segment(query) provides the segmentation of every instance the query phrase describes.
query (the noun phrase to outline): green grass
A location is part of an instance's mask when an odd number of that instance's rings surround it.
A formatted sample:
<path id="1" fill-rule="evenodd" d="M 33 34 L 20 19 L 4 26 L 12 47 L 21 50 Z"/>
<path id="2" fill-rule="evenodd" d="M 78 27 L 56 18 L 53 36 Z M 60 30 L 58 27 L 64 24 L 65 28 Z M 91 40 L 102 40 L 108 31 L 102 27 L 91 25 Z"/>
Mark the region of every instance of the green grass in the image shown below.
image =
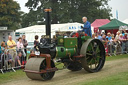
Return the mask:
<path id="1" fill-rule="evenodd" d="M 128 54 L 124 54 L 122 55 L 112 56 L 106 57 L 106 61 L 117 60 L 117 59 L 128 58 Z"/>
<path id="2" fill-rule="evenodd" d="M 125 83 L 127 83 L 127 84 L 128 85 L 128 82 L 125 80 L 127 79 L 128 80 L 128 75 L 126 75 L 126 73 L 128 74 L 128 72 L 123 73 L 120 73 L 122 74 L 112 76 L 105 78 L 102 80 L 94 81 L 86 83 L 80 83 L 83 85 L 87 85 L 85 84 L 90 85 L 107 85 L 109 84 L 106 82 L 111 81 L 109 82 L 110 84 L 111 85 L 127 85 Z M 16 72 L 8 72 L 4 74 L 1 74 L 0 72 L 0 84 L 3 83 L 4 83 L 15 80 L 16 79 L 21 79 L 19 78 L 25 77 L 25 72 L 22 71 L 24 70 L 16 70 Z M 106 61 L 110 61 L 124 58 L 128 58 L 128 54 L 124 54 L 126 55 L 120 55 L 108 57 L 106 57 Z M 60 64 L 56 67 L 60 69 L 63 68 L 63 64 Z M 118 84 L 113 84 L 113 83 L 117 83 Z M 107 83 L 107 84 L 103 84 L 105 83 Z M 119 83 L 122 82 L 121 84 Z M 102 84 L 100 84 L 101 82 Z M 119 77 L 121 78 L 118 78 Z"/>
<path id="3" fill-rule="evenodd" d="M 101 79 L 97 79 L 89 82 L 84 82 L 76 84 L 79 85 L 128 85 L 128 72 L 124 72 L 114 75 L 106 77 Z"/>
<path id="4" fill-rule="evenodd" d="M 4 74 L 0 74 L 0 84 L 3 83 L 5 83 L 13 80 L 18 79 L 24 76 L 25 76 L 25 72 L 22 71 L 24 70 L 16 70 L 16 72 L 7 72 Z"/>

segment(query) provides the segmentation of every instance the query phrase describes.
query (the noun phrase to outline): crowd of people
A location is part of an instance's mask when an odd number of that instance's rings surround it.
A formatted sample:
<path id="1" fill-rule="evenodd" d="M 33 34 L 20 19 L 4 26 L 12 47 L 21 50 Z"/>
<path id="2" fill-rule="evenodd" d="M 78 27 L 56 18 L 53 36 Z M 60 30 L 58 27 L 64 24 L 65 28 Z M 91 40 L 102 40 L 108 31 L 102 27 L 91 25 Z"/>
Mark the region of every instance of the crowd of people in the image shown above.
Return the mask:
<path id="1" fill-rule="evenodd" d="M 109 31 L 106 35 L 103 31 L 103 33 L 100 33 L 92 34 L 92 38 L 101 40 L 104 44 L 106 51 L 107 55 L 111 55 L 115 54 L 113 55 L 120 54 L 128 53 L 128 47 L 127 49 L 128 45 L 128 35 L 126 31 L 127 30 L 121 30 L 123 31 L 119 31 L 115 34 L 117 35 L 111 34 Z"/>
<path id="2" fill-rule="evenodd" d="M 8 41 L 7 42 L 3 41 L 1 42 L 1 46 L 0 61 L 0 68 L 1 70 L 2 66 L 6 66 L 5 63 L 5 62 L 9 64 L 7 65 L 11 65 L 11 67 L 17 67 L 18 66 L 23 67 L 26 62 L 27 51 L 26 48 L 28 44 L 26 38 L 25 40 L 25 35 L 22 35 L 22 37 L 19 37 L 17 43 L 15 43 L 17 42 L 13 40 L 11 35 L 8 36 Z"/>

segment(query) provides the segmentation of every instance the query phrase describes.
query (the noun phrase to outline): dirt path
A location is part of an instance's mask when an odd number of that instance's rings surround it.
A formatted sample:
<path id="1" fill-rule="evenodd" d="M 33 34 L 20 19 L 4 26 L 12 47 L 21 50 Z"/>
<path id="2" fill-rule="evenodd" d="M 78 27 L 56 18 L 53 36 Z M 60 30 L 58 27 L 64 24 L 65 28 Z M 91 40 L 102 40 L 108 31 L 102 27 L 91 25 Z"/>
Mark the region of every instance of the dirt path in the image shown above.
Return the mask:
<path id="1" fill-rule="evenodd" d="M 26 76 L 22 78 L 19 80 L 12 81 L 4 84 L 2 85 L 73 85 L 77 84 L 76 85 L 80 82 L 84 82 L 92 80 L 101 79 L 104 77 L 109 76 L 115 74 L 119 75 L 118 74 L 119 72 L 123 72 L 128 71 L 128 58 L 124 58 L 126 59 L 121 59 L 112 61 L 108 61 L 106 62 L 104 67 L 100 72 L 94 73 L 90 73 L 86 72 L 83 70 L 76 72 L 72 72 L 66 69 L 64 70 L 57 71 L 55 75 L 52 80 L 46 81 L 37 81 L 28 79 Z"/>

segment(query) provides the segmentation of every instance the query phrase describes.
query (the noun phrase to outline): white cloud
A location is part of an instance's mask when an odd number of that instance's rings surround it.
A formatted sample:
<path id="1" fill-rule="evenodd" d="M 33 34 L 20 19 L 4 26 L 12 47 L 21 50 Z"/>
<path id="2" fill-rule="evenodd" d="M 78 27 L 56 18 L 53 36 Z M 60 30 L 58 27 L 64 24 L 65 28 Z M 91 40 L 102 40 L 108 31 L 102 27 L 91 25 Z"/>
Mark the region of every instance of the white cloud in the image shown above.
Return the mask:
<path id="1" fill-rule="evenodd" d="M 13 0 L 16 1 L 20 4 L 21 10 L 22 11 L 28 13 L 29 11 L 27 7 L 25 7 L 25 2 L 26 4 L 27 0 Z"/>

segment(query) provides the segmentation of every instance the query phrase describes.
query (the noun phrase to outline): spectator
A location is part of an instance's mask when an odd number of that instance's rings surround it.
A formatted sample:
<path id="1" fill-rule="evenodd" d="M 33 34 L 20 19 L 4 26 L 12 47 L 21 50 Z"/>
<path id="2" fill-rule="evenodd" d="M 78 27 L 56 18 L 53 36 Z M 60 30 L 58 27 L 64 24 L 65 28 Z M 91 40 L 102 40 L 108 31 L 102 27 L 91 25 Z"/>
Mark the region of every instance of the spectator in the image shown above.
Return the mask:
<path id="1" fill-rule="evenodd" d="M 107 47 L 106 36 L 107 35 L 102 35 L 102 39 L 101 40 L 104 44 L 104 45 L 106 52 L 108 52 Z"/>
<path id="2" fill-rule="evenodd" d="M 101 34 L 99 32 L 98 34 L 98 39 L 101 40 L 102 38 Z"/>
<path id="3" fill-rule="evenodd" d="M 111 53 L 114 53 L 115 49 L 115 40 L 113 36 L 111 40 L 110 39 L 110 43 L 111 47 L 110 45 L 111 49 Z"/>
<path id="4" fill-rule="evenodd" d="M 116 42 L 116 54 L 120 54 L 121 52 L 122 47 L 121 49 L 121 43 L 119 39 L 120 35 L 120 31 L 118 31 L 115 38 Z"/>
<path id="5" fill-rule="evenodd" d="M 106 42 L 106 35 L 102 35 L 101 41 L 104 42 Z"/>
<path id="6" fill-rule="evenodd" d="M 111 48 L 110 50 L 110 40 L 109 42 L 108 38 L 106 38 L 107 50 L 107 51 L 110 55 Z"/>
<path id="7" fill-rule="evenodd" d="M 122 34 L 120 34 L 119 41 L 120 39 L 122 49 L 122 53 L 124 53 L 125 44 L 124 41 L 126 39 L 124 39 Z"/>
<path id="8" fill-rule="evenodd" d="M 3 53 L 6 46 L 7 48 L 7 45 L 4 39 L 1 43 L 1 50 Z"/>
<path id="9" fill-rule="evenodd" d="M 101 36 L 105 35 L 105 32 L 103 32 L 102 31 Z"/>
<path id="10" fill-rule="evenodd" d="M 127 34 L 126 32 L 123 37 L 124 41 L 123 40 L 124 45 L 123 49 L 122 47 L 123 51 L 125 51 L 127 54 L 127 43 L 128 39 Z"/>
<path id="11" fill-rule="evenodd" d="M 46 45 L 48 43 L 46 37 L 45 39 L 45 35 L 42 35 L 40 41 L 40 42 L 42 45 Z"/>
<path id="12" fill-rule="evenodd" d="M 1 47 L 5 47 L 4 48 L 7 46 L 5 41 L 4 39 L 1 43 Z"/>
<path id="13" fill-rule="evenodd" d="M 112 37 L 111 38 L 111 33 L 109 33 L 111 32 L 107 33 L 106 39 L 107 37 L 109 41 L 110 41 Z"/>
<path id="14" fill-rule="evenodd" d="M 28 43 L 26 39 L 26 36 L 24 35 L 22 35 L 22 42 L 24 47 L 24 51 L 26 55 L 24 60 L 26 61 L 27 51 L 27 49 L 26 49 L 28 45 Z"/>
<path id="15" fill-rule="evenodd" d="M 12 60 L 13 62 L 12 58 L 11 54 L 10 56 L 8 49 L 7 51 L 7 48 L 1 56 L 2 60 L 1 58 L 2 62 L 2 66 L 4 66 L 8 64 L 8 65 L 12 65 Z M 6 62 L 8 63 L 5 63 Z"/>
<path id="16" fill-rule="evenodd" d="M 96 32 L 95 37 L 95 39 L 98 39 L 98 34 Z"/>
<path id="17" fill-rule="evenodd" d="M 22 54 L 23 53 L 19 52 L 17 57 L 15 59 L 15 65 L 17 66 L 21 66 L 21 67 L 25 65 L 22 65 L 22 61 L 21 56 L 22 58 Z"/>
<path id="18" fill-rule="evenodd" d="M 115 37 L 115 36 L 112 32 L 111 37 Z"/>
<path id="19" fill-rule="evenodd" d="M 116 35 L 115 40 L 118 41 L 120 36 L 120 31 L 118 31 Z"/>
<path id="20" fill-rule="evenodd" d="M 126 30 L 124 28 L 122 31 L 122 35 L 124 36 L 126 32 Z"/>
<path id="21" fill-rule="evenodd" d="M 1 45 L 0 47 L 0 55 L 1 57 L 2 50 L 1 49 Z"/>
<path id="22" fill-rule="evenodd" d="M 38 35 L 35 35 L 34 46 L 34 51 L 36 51 L 35 47 L 36 49 L 36 47 L 39 43 L 38 39 Z"/>
<path id="23" fill-rule="evenodd" d="M 16 50 L 16 44 L 14 40 L 12 40 L 12 36 L 10 35 L 9 34 L 7 43 L 9 51 L 9 52 L 13 58 L 13 61 L 12 66 L 15 66 L 15 63 L 16 53 L 17 55 Z"/>
<path id="24" fill-rule="evenodd" d="M 95 34 L 92 34 L 92 38 L 95 39 Z"/>
<path id="25" fill-rule="evenodd" d="M 26 55 L 26 53 L 24 51 L 24 47 L 22 42 L 22 38 L 20 37 L 18 40 L 17 44 L 18 52 L 24 53 L 23 54 L 24 58 Z"/>

